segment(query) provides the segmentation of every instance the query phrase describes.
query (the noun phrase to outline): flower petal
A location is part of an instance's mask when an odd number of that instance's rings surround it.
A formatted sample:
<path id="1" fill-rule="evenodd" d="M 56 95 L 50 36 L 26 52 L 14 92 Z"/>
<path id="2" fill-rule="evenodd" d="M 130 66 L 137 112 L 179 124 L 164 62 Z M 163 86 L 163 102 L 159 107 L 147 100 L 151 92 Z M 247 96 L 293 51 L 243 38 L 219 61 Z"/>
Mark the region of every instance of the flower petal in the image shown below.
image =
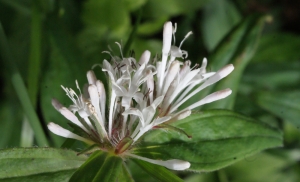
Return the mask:
<path id="1" fill-rule="evenodd" d="M 175 159 L 168 160 L 164 161 L 160 160 L 155 160 L 139 156 L 132 154 L 125 154 L 131 157 L 151 163 L 163 166 L 169 169 L 176 170 L 185 170 L 189 168 L 190 167 L 190 163 L 186 161 Z"/>

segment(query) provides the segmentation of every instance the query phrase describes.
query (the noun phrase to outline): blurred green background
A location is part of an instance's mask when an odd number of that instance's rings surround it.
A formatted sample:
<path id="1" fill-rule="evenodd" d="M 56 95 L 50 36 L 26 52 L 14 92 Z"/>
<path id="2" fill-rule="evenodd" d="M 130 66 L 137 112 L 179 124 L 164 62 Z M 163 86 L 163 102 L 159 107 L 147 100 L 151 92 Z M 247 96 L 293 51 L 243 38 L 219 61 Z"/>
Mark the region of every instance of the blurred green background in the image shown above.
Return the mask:
<path id="1" fill-rule="evenodd" d="M 193 35 L 183 44 L 182 49 L 189 52 L 189 58 L 194 63 L 201 63 L 203 57 L 214 58 L 220 44 L 231 44 L 230 33 L 246 19 L 257 14 L 268 15 L 253 50 L 249 56 L 249 60 L 240 70 L 242 76 L 237 78 L 238 86 L 235 93 L 235 103 L 228 107 L 223 106 L 219 103 L 213 104 L 208 108 L 230 108 L 237 112 L 253 117 L 281 129 L 284 133 L 284 148 L 270 150 L 244 160 L 219 171 L 205 174 L 183 173 L 178 174 L 189 182 L 205 181 L 209 182 L 268 181 L 300 181 L 300 50 L 300 0 L 203 0 L 54 0 L 0 0 L 0 56 L 1 65 L 0 70 L 1 93 L 0 112 L 0 148 L 39 146 L 47 146 L 60 147 L 65 139 L 52 135 L 46 128 L 46 124 L 51 121 L 67 128 L 66 120 L 51 106 L 51 98 L 58 98 L 65 106 L 71 103 L 59 85 L 75 88 L 75 79 L 82 87 L 86 82 L 85 74 L 94 64 L 101 64 L 103 59 L 109 59 L 109 55 L 101 53 L 111 48 L 116 56 L 121 54 L 115 42 L 121 42 L 125 49 L 134 50 L 131 54 L 138 59 L 144 50 L 150 50 L 153 56 L 161 53 L 162 45 L 162 25 L 167 21 L 177 22 L 176 45 L 178 45 L 188 31 L 193 31 Z M 149 176 L 139 170 L 131 170 L 136 181 L 156 181 Z M 224 64 L 216 63 L 208 66 L 208 70 L 216 70 Z M 104 79 L 100 67 L 96 67 L 95 71 L 98 77 Z M 77 150 L 80 144 L 78 143 L 72 147 Z M 125 50 L 124 54 L 128 56 L 129 52 Z M 233 49 L 240 49 L 239 45 Z M 133 169 L 137 167 L 132 164 Z"/>

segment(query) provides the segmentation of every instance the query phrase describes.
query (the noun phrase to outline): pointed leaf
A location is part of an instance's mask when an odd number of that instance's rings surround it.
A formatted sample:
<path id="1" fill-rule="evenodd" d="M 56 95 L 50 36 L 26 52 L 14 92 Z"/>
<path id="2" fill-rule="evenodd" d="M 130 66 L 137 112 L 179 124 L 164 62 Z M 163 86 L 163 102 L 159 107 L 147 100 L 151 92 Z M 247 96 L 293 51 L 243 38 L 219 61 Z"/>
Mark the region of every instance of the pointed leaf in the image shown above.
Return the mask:
<path id="1" fill-rule="evenodd" d="M 86 156 L 77 156 L 76 152 L 68 150 L 61 149 L 47 148 L 18 148 L 16 149 L 8 149 L 0 150 L 0 180 L 11 181 L 31 181 L 36 180 L 41 181 L 67 181 L 75 170 L 86 160 Z"/>
<path id="2" fill-rule="evenodd" d="M 141 160 L 135 159 L 130 159 L 132 160 L 144 170 L 150 175 L 157 180 L 161 182 L 170 182 L 168 181 L 177 182 L 182 182 L 183 180 L 181 179 L 169 170 L 161 166 L 149 163 Z"/>
<path id="3" fill-rule="evenodd" d="M 215 102 L 206 106 L 205 109 L 215 108 L 232 109 L 234 106 L 235 101 L 239 86 L 240 81 L 245 69 L 249 62 L 252 58 L 255 52 L 259 42 L 259 40 L 263 26 L 265 22 L 268 17 L 264 16 L 256 18 L 253 18 L 253 23 L 249 29 L 247 33 L 241 42 L 236 52 L 232 58 L 232 64 L 233 62 L 235 68 L 233 72 L 228 76 L 219 82 L 217 84 L 214 88 L 214 91 L 221 90 L 226 88 L 230 88 L 232 90 L 232 94 L 227 98 L 217 102 Z"/>
<path id="4" fill-rule="evenodd" d="M 158 131 L 154 131 L 150 133 L 144 138 L 144 142 L 138 148 L 134 150 L 135 154 L 155 159 L 160 159 L 164 160 L 171 159 L 178 159 L 187 161 L 191 163 L 190 170 L 197 171 L 213 171 L 222 168 L 268 148 L 277 147 L 282 146 L 282 135 L 280 131 L 258 121 L 230 111 L 224 110 L 211 110 L 198 113 L 194 113 L 189 117 L 175 123 L 174 126 L 178 127 L 191 134 L 193 138 L 187 138 L 186 136 L 173 132 L 169 133 Z"/>
<path id="5" fill-rule="evenodd" d="M 132 179 L 126 168 L 123 163 L 123 159 L 119 157 L 105 152 L 97 151 L 96 150 L 89 158 L 74 174 L 71 178 L 70 181 L 78 182 L 79 181 L 99 181 L 103 182 L 120 181 L 132 181 Z"/>

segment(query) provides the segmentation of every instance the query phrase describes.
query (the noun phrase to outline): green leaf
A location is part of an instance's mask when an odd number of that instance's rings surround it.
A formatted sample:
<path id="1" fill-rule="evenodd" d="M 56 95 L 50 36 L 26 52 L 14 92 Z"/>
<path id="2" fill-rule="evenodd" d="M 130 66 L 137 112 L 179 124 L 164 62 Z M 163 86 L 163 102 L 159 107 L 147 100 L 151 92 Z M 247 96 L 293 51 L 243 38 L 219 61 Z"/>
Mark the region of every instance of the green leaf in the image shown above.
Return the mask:
<path id="1" fill-rule="evenodd" d="M 224 36 L 240 21 L 241 17 L 231 1 L 225 0 L 212 0 L 204 6 L 203 10 L 203 14 L 202 29 L 204 42 L 208 50 L 213 50 Z"/>
<path id="2" fill-rule="evenodd" d="M 208 0 L 188 0 L 184 1 L 180 0 L 166 0 L 162 1 L 158 0 L 149 0 L 145 5 L 144 9 L 145 11 L 145 15 L 146 17 L 150 17 L 157 18 L 161 16 L 171 16 L 190 13 L 198 9 L 204 5 Z"/>
<path id="3" fill-rule="evenodd" d="M 230 182 L 238 182 L 243 181 L 243 182 L 266 181 L 277 181 L 292 182 L 297 181 L 296 176 L 298 172 L 291 170 L 281 170 L 286 169 L 290 167 L 292 163 L 296 163 L 296 159 L 292 162 L 286 158 L 273 155 L 266 153 L 262 153 L 249 158 L 247 158 L 243 161 L 237 163 L 225 169 L 226 173 L 230 176 Z"/>
<path id="4" fill-rule="evenodd" d="M 284 62 L 275 62 L 271 64 L 267 62 L 259 62 L 251 63 L 247 68 L 243 77 L 243 81 L 244 87 L 248 87 L 250 91 L 256 91 L 261 89 L 265 90 L 266 89 L 270 90 L 283 89 L 281 88 L 290 89 L 298 89 L 299 87 L 300 71 L 299 73 L 300 67 L 300 61 L 291 61 L 287 64 Z"/>
<path id="5" fill-rule="evenodd" d="M 298 35 L 286 33 L 271 33 L 273 34 L 269 34 L 262 36 L 257 52 L 253 58 L 254 63 L 255 62 L 265 62 L 272 63 L 277 62 L 294 61 L 299 60 L 300 54 L 299 50 L 300 44 L 300 38 Z"/>
<path id="6" fill-rule="evenodd" d="M 230 62 L 236 54 L 237 51 L 242 50 L 244 49 L 242 47 L 241 49 L 241 44 L 251 31 L 256 28 L 257 22 L 259 22 L 262 16 L 258 15 L 253 15 L 245 18 L 241 20 L 239 24 L 234 27 L 222 40 L 213 51 L 210 55 L 208 59 L 210 65 L 212 69 L 213 70 L 217 70 L 221 68 Z M 245 46 L 245 42 L 244 45 L 242 46 Z"/>
<path id="7" fill-rule="evenodd" d="M 125 8 L 125 4 L 123 1 L 113 0 L 89 0 L 84 3 L 82 14 L 82 18 L 85 24 L 89 27 L 96 30 L 101 34 L 98 35 L 100 35 L 104 32 L 108 32 L 116 36 L 124 36 L 125 34 L 128 30 L 130 23 L 129 11 Z"/>
<path id="8" fill-rule="evenodd" d="M 124 167 L 123 159 L 117 156 L 109 154 L 109 153 L 99 151 L 95 151 L 89 158 L 74 174 L 71 178 L 70 181 L 96 181 L 106 182 L 117 181 L 133 181 L 125 166 Z"/>
<path id="9" fill-rule="evenodd" d="M 211 70 L 216 71 L 220 69 L 229 63 L 234 63 L 235 69 L 228 77 L 228 81 L 224 81 L 216 88 L 210 87 L 198 93 L 181 106 L 182 109 L 192 104 L 197 100 L 199 100 L 203 98 L 214 90 L 221 90 L 227 88 L 233 89 L 233 95 L 223 101 L 219 101 L 215 103 L 212 103 L 204 107 L 208 108 L 221 107 L 221 108 L 232 107 L 234 99 L 240 78 L 241 73 L 242 74 L 245 67 L 249 61 L 253 54 L 256 47 L 257 39 L 260 34 L 261 25 L 265 18 L 259 15 L 252 15 L 244 19 L 226 35 L 216 48 L 211 54 L 208 59 L 209 67 Z M 232 74 L 237 75 L 237 77 L 231 76 Z M 256 39 L 250 39 L 254 37 Z M 248 39 L 249 43 L 246 41 Z M 238 61 L 242 61 L 241 63 Z M 233 98 L 230 100 L 229 98 Z"/>
<path id="10" fill-rule="evenodd" d="M 175 132 L 167 133 L 159 131 L 154 131 L 145 136 L 143 143 L 134 150 L 134 153 L 138 155 L 150 158 L 167 160 L 170 159 L 179 159 L 191 162 L 190 170 L 197 171 L 212 171 L 220 169 L 261 151 L 270 148 L 282 146 L 282 133 L 278 130 L 271 127 L 263 123 L 248 117 L 226 110 L 210 110 L 199 113 L 195 113 L 185 119 L 178 121 L 173 125 L 192 135 L 190 139 L 183 135 Z"/>
<path id="11" fill-rule="evenodd" d="M 233 72 L 228 76 L 216 84 L 213 91 L 223 90 L 221 89 L 229 88 L 232 90 L 232 94 L 227 98 L 217 102 L 207 105 L 206 109 L 210 108 L 214 108 L 233 109 L 235 102 L 236 97 L 238 90 L 240 81 L 246 67 L 256 51 L 263 26 L 265 22 L 268 17 L 264 16 L 260 16 L 256 17 L 253 17 L 252 20 L 253 21 L 247 32 L 236 51 L 232 58 L 232 62 L 235 68 Z"/>
<path id="12" fill-rule="evenodd" d="M 18 148 L 14 149 L 8 149 L 0 150 L 0 180 L 11 181 L 30 181 L 35 180 L 56 181 L 56 180 L 67 181 L 73 172 L 86 160 L 86 156 L 77 156 L 76 152 L 68 150 L 61 149 L 47 148 Z"/>
<path id="13" fill-rule="evenodd" d="M 257 98 L 256 100 L 259 106 L 267 110 L 278 117 L 282 118 L 282 119 L 290 122 L 295 125 L 295 126 L 300 127 L 300 119 L 299 121 L 300 115 L 300 91 L 298 90 L 299 91 L 281 92 L 262 92 L 258 93 Z"/>
<path id="14" fill-rule="evenodd" d="M 173 173 L 167 169 L 161 166 L 149 163 L 141 160 L 135 159 L 130 159 L 132 160 L 144 170 L 150 175 L 156 179 L 157 180 L 161 182 L 170 182 L 168 181 L 177 182 L 182 182 L 183 180 L 181 179 Z"/>

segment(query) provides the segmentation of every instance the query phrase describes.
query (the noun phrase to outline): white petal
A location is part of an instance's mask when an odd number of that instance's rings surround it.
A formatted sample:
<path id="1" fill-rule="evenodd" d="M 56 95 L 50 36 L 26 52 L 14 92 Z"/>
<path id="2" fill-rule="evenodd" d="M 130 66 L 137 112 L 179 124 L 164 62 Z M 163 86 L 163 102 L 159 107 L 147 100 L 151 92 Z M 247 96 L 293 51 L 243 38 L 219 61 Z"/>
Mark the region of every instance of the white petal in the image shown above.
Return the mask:
<path id="1" fill-rule="evenodd" d="M 191 112 L 191 110 L 182 110 L 184 111 L 180 111 L 180 112 L 175 114 L 175 116 L 174 116 L 168 121 L 166 122 L 169 123 L 173 123 L 173 122 L 181 120 L 189 116 L 190 116 Z"/>
<path id="2" fill-rule="evenodd" d="M 50 122 L 47 126 L 48 126 L 48 128 L 51 132 L 55 134 L 66 138 L 70 138 L 82 141 L 90 144 L 95 142 L 77 135 L 69 131 L 54 123 Z"/>
<path id="3" fill-rule="evenodd" d="M 147 51 L 144 51 L 140 58 L 139 63 L 140 65 L 144 64 L 147 65 L 150 59 L 151 54 L 150 51 L 146 50 Z"/>
<path id="4" fill-rule="evenodd" d="M 178 74 L 179 73 L 180 65 L 179 61 L 174 61 L 171 65 L 169 70 L 165 78 L 163 88 L 162 94 L 165 94 L 167 91 L 171 83 Z"/>
<path id="5" fill-rule="evenodd" d="M 163 166 L 169 169 L 176 170 L 184 170 L 189 168 L 190 167 L 190 163 L 186 161 L 175 159 L 168 160 L 164 161 L 160 160 L 155 160 L 139 156 L 132 154 L 125 154 L 131 157 L 146 161 L 147 162 Z"/>
<path id="6" fill-rule="evenodd" d="M 97 88 L 100 96 L 99 95 L 100 99 L 99 97 L 100 101 L 100 107 L 103 119 L 104 122 L 105 120 L 105 114 L 106 98 L 106 94 L 104 85 L 101 81 L 97 80 L 96 83 Z"/>
<path id="7" fill-rule="evenodd" d="M 153 101 L 153 97 L 154 87 L 154 81 L 153 77 L 152 72 L 151 70 L 148 70 L 147 73 L 148 74 L 152 76 L 149 76 L 146 83 L 147 83 L 147 86 L 149 90 L 149 95 L 150 105 Z"/>
<path id="8" fill-rule="evenodd" d="M 103 118 L 101 113 L 100 110 L 99 99 L 99 95 L 97 87 L 95 85 L 91 85 L 88 87 L 88 91 L 90 96 L 91 102 L 95 110 L 94 112 L 96 113 L 98 117 L 98 121 L 101 127 L 105 126 L 104 125 L 102 118 Z M 92 114 L 94 114 L 93 112 Z"/>
<path id="9" fill-rule="evenodd" d="M 154 122 L 153 127 L 163 123 L 171 119 L 171 116 L 166 116 L 164 117 L 155 119 L 153 122 L 153 124 Z"/>
<path id="10" fill-rule="evenodd" d="M 95 84 L 97 80 L 97 79 L 93 71 L 91 70 L 87 72 L 87 77 L 89 85 L 90 84 Z"/>
<path id="11" fill-rule="evenodd" d="M 54 98 L 52 100 L 52 104 L 54 108 L 58 111 L 64 106 L 59 102 L 59 101 Z"/>
<path id="12" fill-rule="evenodd" d="M 62 115 L 70 121 L 80 127 L 88 133 L 89 133 L 87 129 L 82 125 L 78 119 L 71 111 L 64 107 L 63 107 L 59 110 Z"/>
<path id="13" fill-rule="evenodd" d="M 137 116 L 141 119 L 139 120 L 143 127 L 145 124 L 143 114 L 140 110 L 133 108 L 131 108 L 126 110 L 121 114 L 124 115 L 128 115 L 128 114 Z"/>
<path id="14" fill-rule="evenodd" d="M 168 54 L 170 50 L 171 46 L 172 36 L 173 29 L 172 24 L 171 22 L 167 22 L 164 24 L 163 35 L 163 46 L 162 50 L 163 54 Z"/>
<path id="15" fill-rule="evenodd" d="M 225 89 L 225 90 L 218 91 L 213 93 L 209 95 L 197 102 L 193 104 L 186 108 L 187 109 L 193 109 L 202 105 L 209 103 L 225 98 L 231 94 L 233 92 L 229 89 Z"/>
<path id="16" fill-rule="evenodd" d="M 225 77 L 232 72 L 234 68 L 232 64 L 229 64 L 221 69 L 208 79 L 199 87 L 196 89 L 191 93 L 184 98 L 178 103 L 172 106 L 171 110 L 169 111 L 171 112 L 175 111 L 178 107 L 190 98 L 200 91 L 209 86 L 217 82 L 223 78 Z"/>

